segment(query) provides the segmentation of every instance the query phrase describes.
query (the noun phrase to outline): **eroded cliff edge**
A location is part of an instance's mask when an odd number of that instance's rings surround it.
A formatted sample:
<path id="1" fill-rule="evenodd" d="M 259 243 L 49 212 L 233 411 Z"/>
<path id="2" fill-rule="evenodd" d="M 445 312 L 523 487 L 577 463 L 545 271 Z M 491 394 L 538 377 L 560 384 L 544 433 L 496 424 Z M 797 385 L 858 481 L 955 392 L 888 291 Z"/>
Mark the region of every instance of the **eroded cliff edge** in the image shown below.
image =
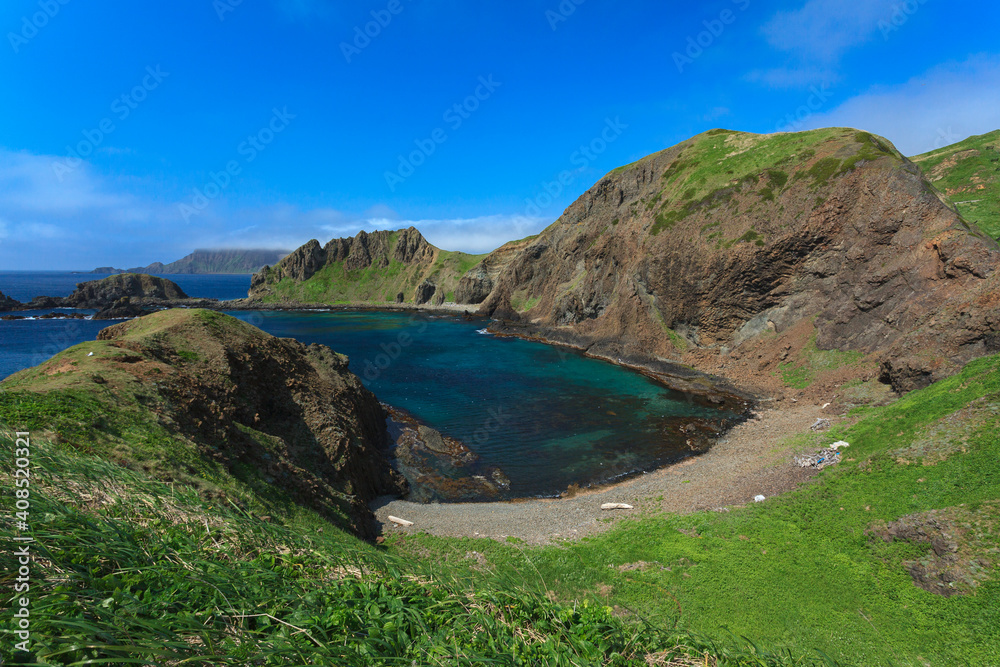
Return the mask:
<path id="1" fill-rule="evenodd" d="M 779 361 L 768 341 L 788 331 L 814 327 L 808 343 L 821 350 L 838 350 L 870 355 L 879 365 L 879 378 L 900 392 L 922 387 L 955 371 L 971 358 L 1000 350 L 1000 293 L 996 268 L 1000 253 L 997 243 L 961 217 L 931 187 L 920 172 L 885 139 L 851 129 L 839 128 L 792 134 L 760 135 L 714 130 L 608 174 L 569 207 L 559 219 L 538 236 L 500 249 L 462 279 L 457 292 L 466 303 L 478 304 L 481 312 L 504 321 L 497 329 L 578 345 L 599 356 L 673 360 L 725 374 L 726 358 L 760 355 L 759 371 L 772 372 Z"/>

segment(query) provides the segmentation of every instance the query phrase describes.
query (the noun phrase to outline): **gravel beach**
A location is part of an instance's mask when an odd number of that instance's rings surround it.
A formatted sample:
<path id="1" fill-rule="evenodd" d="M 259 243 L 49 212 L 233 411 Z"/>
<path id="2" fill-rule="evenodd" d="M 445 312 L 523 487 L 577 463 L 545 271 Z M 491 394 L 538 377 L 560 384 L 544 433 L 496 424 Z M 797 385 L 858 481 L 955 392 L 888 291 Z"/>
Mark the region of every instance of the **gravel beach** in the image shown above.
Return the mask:
<path id="1" fill-rule="evenodd" d="M 439 536 L 462 537 L 487 537 L 500 540 L 513 536 L 533 545 L 576 538 L 608 529 L 617 520 L 656 511 L 685 513 L 747 504 L 758 494 L 770 497 L 789 490 L 809 479 L 814 471 L 796 466 L 792 460 L 792 450 L 785 441 L 792 435 L 808 432 L 811 425 L 820 417 L 836 422 L 838 418 L 831 407 L 824 410 L 820 405 L 796 403 L 786 399 L 759 411 L 756 417 L 734 428 L 706 453 L 665 468 L 630 479 L 618 484 L 580 493 L 570 498 L 529 500 L 489 503 L 420 504 L 389 498 L 378 499 L 371 505 L 385 534 L 424 532 Z M 600 510 L 602 503 L 625 503 L 635 506 L 632 510 Z M 413 527 L 403 527 L 387 520 L 390 515 L 413 522 Z"/>

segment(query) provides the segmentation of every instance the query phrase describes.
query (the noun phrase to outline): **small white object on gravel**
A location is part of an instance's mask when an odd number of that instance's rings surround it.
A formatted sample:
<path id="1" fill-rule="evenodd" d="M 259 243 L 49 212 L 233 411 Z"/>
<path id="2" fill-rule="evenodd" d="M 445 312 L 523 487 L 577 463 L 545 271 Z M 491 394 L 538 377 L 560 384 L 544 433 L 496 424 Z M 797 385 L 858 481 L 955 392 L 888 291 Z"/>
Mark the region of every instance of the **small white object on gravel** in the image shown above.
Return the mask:
<path id="1" fill-rule="evenodd" d="M 762 502 L 766 500 L 766 496 L 762 495 L 759 494 L 754 497 L 754 501 L 757 502 Z"/>
<path id="2" fill-rule="evenodd" d="M 388 520 L 401 526 L 407 527 L 415 525 L 412 521 L 410 521 L 390 515 L 388 516 Z"/>
<path id="3" fill-rule="evenodd" d="M 634 506 L 624 503 L 605 503 L 601 505 L 601 510 L 629 509 L 634 509 Z"/>
<path id="4" fill-rule="evenodd" d="M 850 446 L 848 442 L 844 441 L 837 441 L 830 446 L 830 449 L 836 450 L 841 447 L 848 447 Z"/>

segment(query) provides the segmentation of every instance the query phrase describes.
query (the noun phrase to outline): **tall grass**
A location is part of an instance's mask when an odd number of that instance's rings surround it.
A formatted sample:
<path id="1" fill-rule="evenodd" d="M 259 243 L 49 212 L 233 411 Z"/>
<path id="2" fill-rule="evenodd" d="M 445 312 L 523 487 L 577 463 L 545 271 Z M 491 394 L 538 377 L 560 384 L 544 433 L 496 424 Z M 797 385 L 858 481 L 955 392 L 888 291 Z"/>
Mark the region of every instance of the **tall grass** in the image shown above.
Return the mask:
<path id="1" fill-rule="evenodd" d="M 593 665 L 793 665 L 829 663 L 767 651 L 735 637 L 721 643 L 640 622 L 624 622 L 610 608 L 586 603 L 569 606 L 551 602 L 529 576 L 475 584 L 441 565 L 416 565 L 349 538 L 332 526 L 261 516 L 254 501 L 208 501 L 188 487 L 164 484 L 95 457 L 81 455 L 48 443 L 34 444 L 31 509 L 34 560 L 31 592 L 32 654 L 13 655 L 9 634 L 3 643 L 3 658 L 17 665 Z M 0 559 L 6 584 L 13 579 L 18 563 L 7 550 Z M 2 481 L 5 507 L 14 503 L 10 476 Z M 0 436 L 0 449 L 9 457 L 14 442 L 8 432 Z M 4 633 L 12 627 L 9 608 L 0 617 Z M 9 511 L 1 519 L 6 529 L 13 530 Z"/>

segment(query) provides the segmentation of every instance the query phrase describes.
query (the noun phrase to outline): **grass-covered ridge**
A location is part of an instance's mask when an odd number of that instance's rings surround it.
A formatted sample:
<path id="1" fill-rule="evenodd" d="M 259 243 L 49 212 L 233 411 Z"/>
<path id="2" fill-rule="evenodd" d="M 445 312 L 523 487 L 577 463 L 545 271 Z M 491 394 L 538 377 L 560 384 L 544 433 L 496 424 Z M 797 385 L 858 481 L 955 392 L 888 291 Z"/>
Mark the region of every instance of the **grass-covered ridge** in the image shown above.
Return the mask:
<path id="1" fill-rule="evenodd" d="M 933 183 L 948 201 L 953 204 L 964 218 L 979 225 L 982 230 L 994 238 L 1000 238 L 1000 130 L 970 137 L 964 141 L 911 158 L 923 171 L 928 180 Z"/>
<path id="2" fill-rule="evenodd" d="M 774 202 L 788 189 L 805 186 L 807 190 L 818 191 L 865 163 L 886 159 L 896 165 L 904 159 L 889 142 L 872 134 L 848 128 L 828 128 L 804 132 L 761 135 L 723 130 L 713 130 L 697 136 L 667 151 L 677 152 L 662 174 L 660 192 L 646 202 L 646 208 L 654 213 L 650 234 L 655 236 L 698 212 L 706 212 L 729 204 L 735 196 L 753 189 L 761 203 Z M 658 153 L 613 172 L 621 173 L 660 157 L 664 153 Z M 727 247 L 738 241 L 764 241 L 756 237 L 749 239 L 738 238 L 728 243 Z"/>
<path id="3" fill-rule="evenodd" d="M 840 438 L 851 443 L 842 463 L 826 470 L 801 490 L 746 507 L 682 516 L 663 514 L 623 522 L 604 534 L 549 547 L 516 547 L 482 539 L 409 538 L 395 550 L 419 552 L 487 580 L 535 571 L 557 600 L 612 605 L 624 616 L 713 635 L 726 631 L 800 654 L 815 648 L 845 665 L 1000 665 L 1000 379 L 1000 356 L 973 361 L 959 374 L 883 407 L 856 408 L 853 421 L 827 432 L 798 436 L 797 447 L 811 453 Z M 476 563 L 464 558 L 471 551 L 482 555 Z"/>
<path id="4" fill-rule="evenodd" d="M 817 654 L 797 658 L 788 653 L 773 653 L 742 640 L 714 641 L 670 628 L 624 621 L 609 606 L 585 600 L 576 605 L 552 602 L 530 572 L 483 583 L 449 566 L 403 558 L 353 539 L 313 512 L 282 513 L 250 491 L 211 501 L 186 484 L 167 484 L 98 457 L 75 452 L 55 435 L 33 437 L 31 478 L 32 574 L 31 601 L 32 654 L 14 656 L 5 640 L 0 657 L 34 665 L 136 664 L 289 665 L 325 664 L 355 666 L 406 665 L 693 665 L 831 665 Z M 11 578 L 19 565 L 11 550 L 4 550 L 0 563 L 5 578 Z M 14 501 L 10 468 L 0 471 L 5 505 Z M 0 452 L 13 453 L 14 433 L 0 426 Z M 12 534 L 13 517 L 5 511 L 0 522 Z M 0 613 L 0 622 L 10 628 L 12 609 Z"/>

